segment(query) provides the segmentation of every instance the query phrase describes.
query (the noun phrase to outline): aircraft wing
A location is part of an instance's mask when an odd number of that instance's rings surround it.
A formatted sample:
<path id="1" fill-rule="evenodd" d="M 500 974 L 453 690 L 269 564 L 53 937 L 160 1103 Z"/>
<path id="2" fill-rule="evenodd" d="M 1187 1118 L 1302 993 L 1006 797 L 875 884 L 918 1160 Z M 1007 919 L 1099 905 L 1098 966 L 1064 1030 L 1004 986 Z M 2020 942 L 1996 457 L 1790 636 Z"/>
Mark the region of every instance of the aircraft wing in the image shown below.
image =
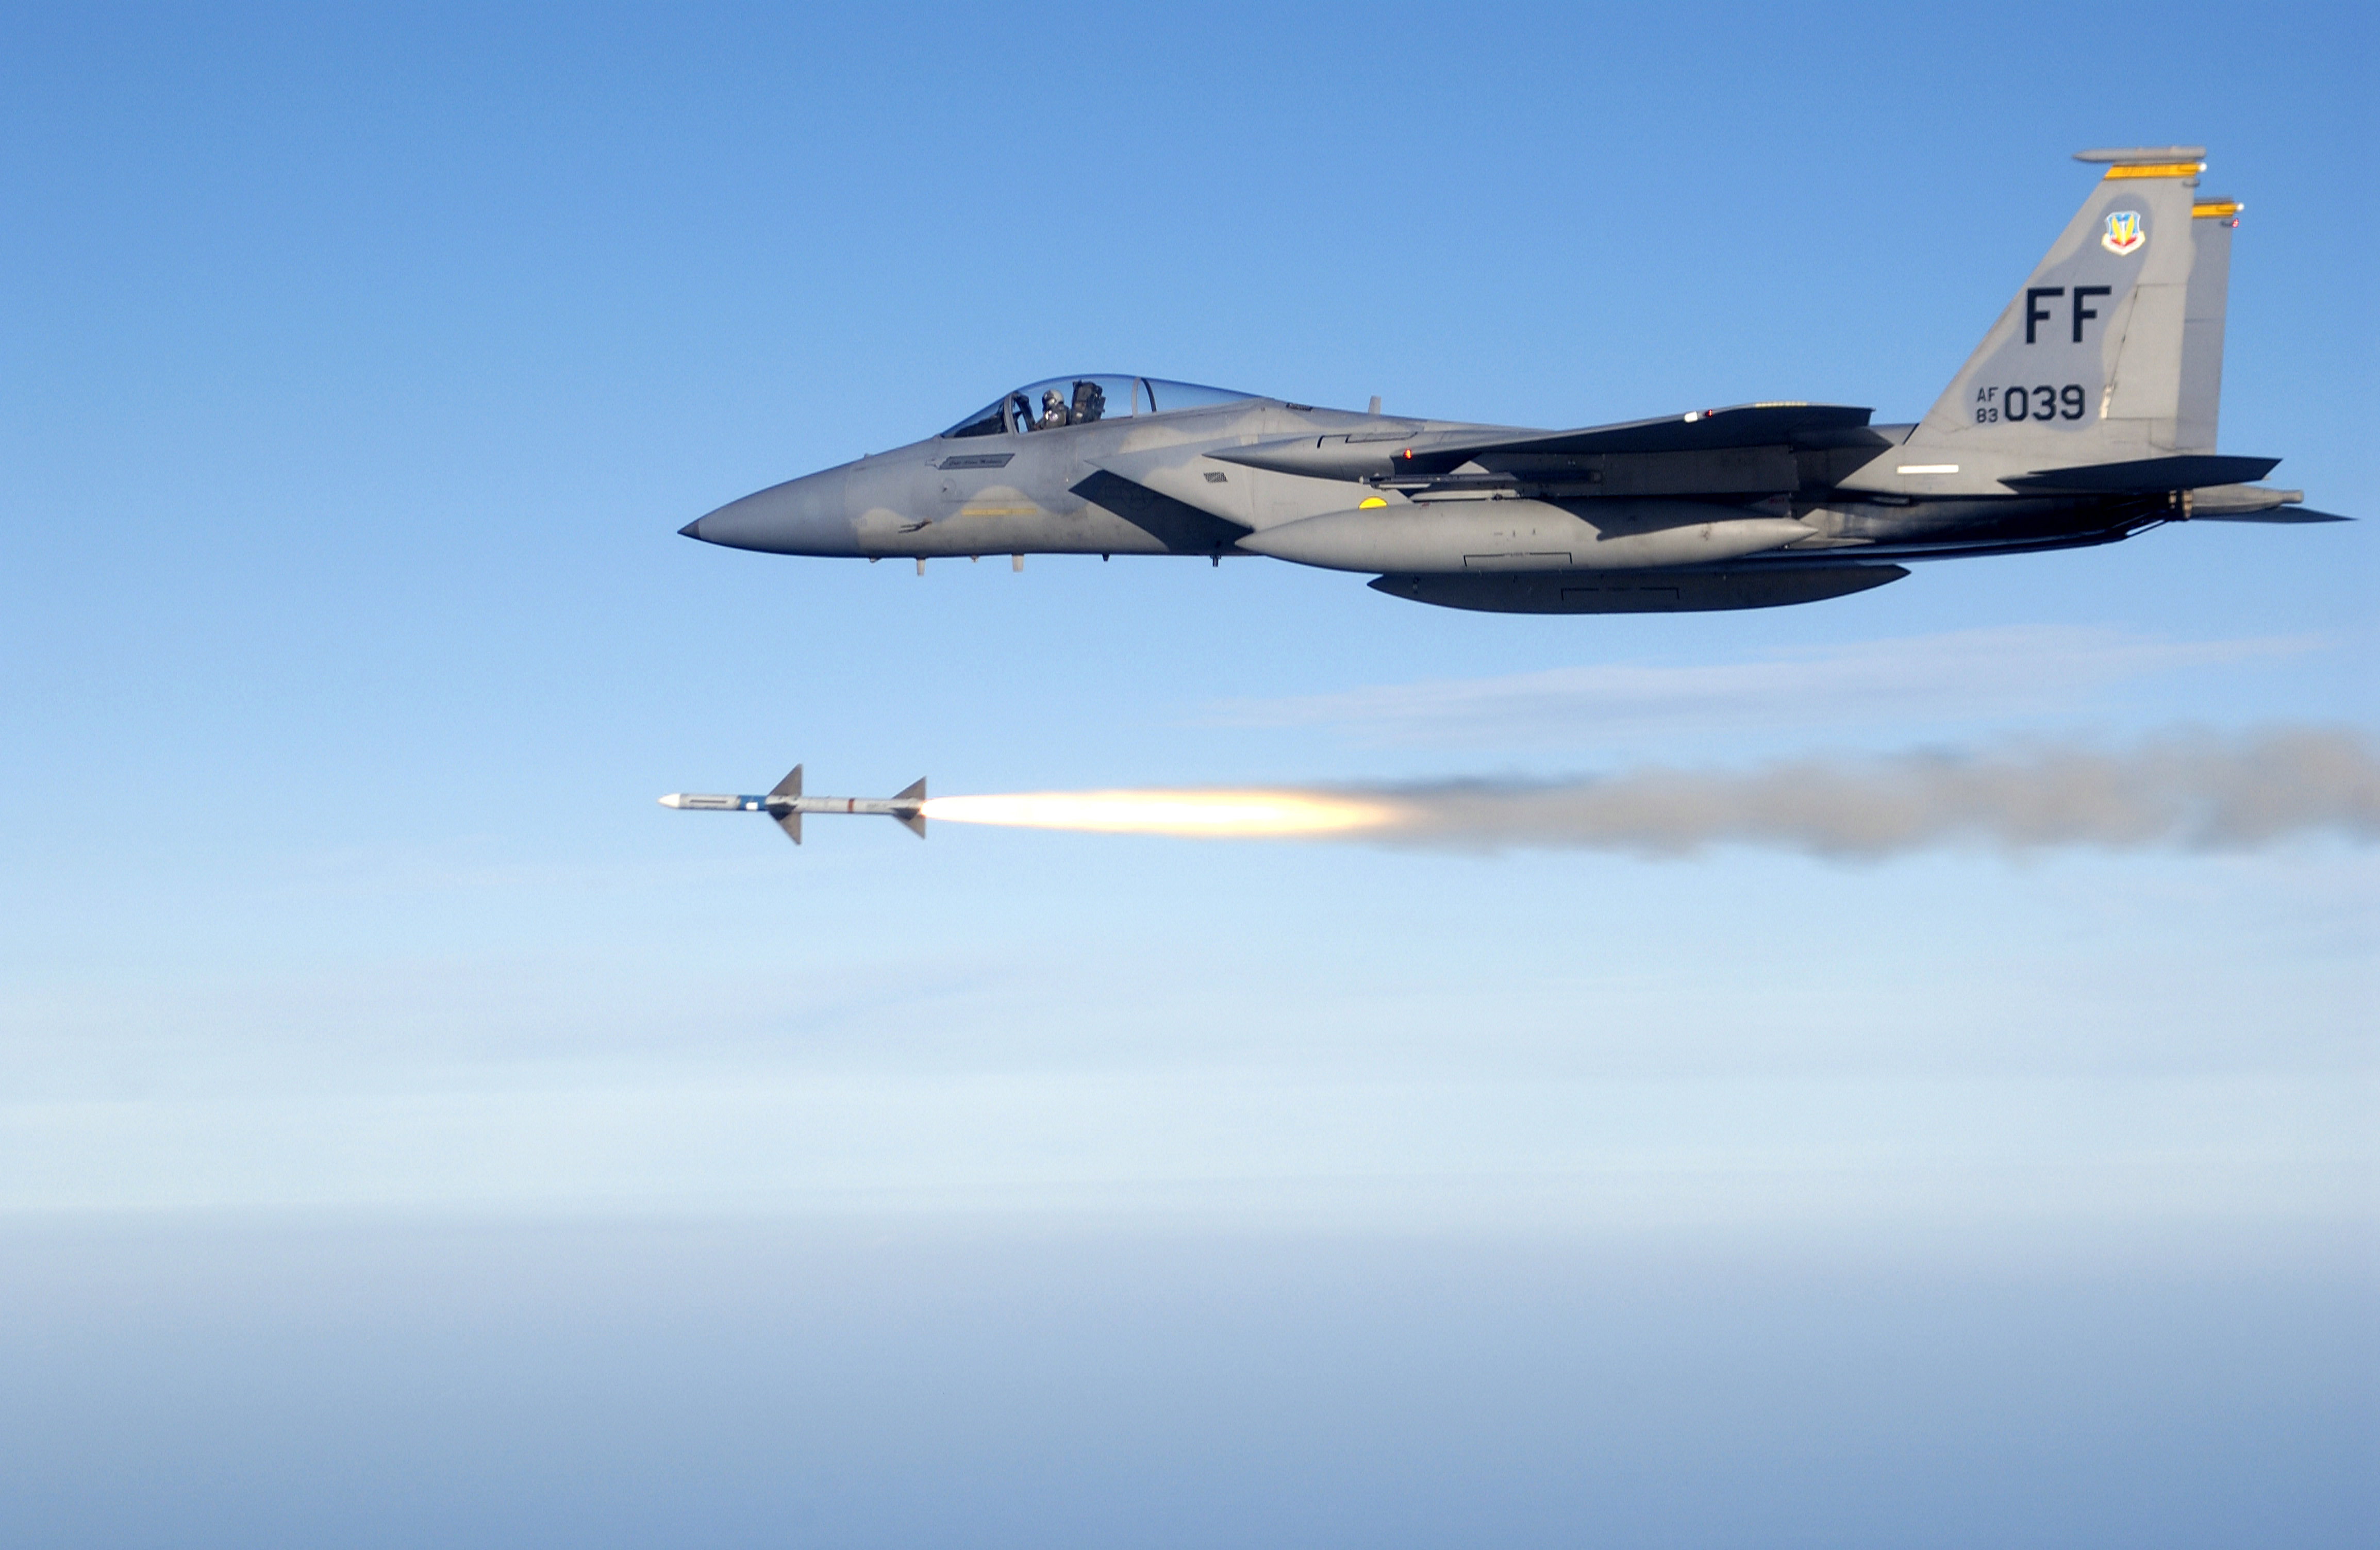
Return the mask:
<path id="1" fill-rule="evenodd" d="M 2060 493 L 2162 493 L 2171 490 L 2248 484 L 2269 474 L 2281 459 L 2206 454 L 2190 454 L 2048 469 L 2023 476 L 2003 476 L 2000 482 L 2020 491 Z"/>
<path id="2" fill-rule="evenodd" d="M 1578 494 L 1667 495 L 1788 492 L 1811 480 L 1830 480 L 1894 444 L 1893 438 L 1867 427 L 1872 411 L 1864 407 L 1794 403 L 1764 403 L 1553 432 L 1476 426 L 1439 430 L 1396 427 L 1295 437 L 1209 451 L 1210 457 L 1281 473 L 1425 488 L 1455 484 L 1523 480 L 1579 485 Z"/>
<path id="3" fill-rule="evenodd" d="M 1864 407 L 1791 403 L 1764 403 L 1506 440 L 1474 449 L 1476 453 L 1600 454 L 1720 450 L 1768 445 L 1830 445 L 1842 430 L 1866 428 L 1873 411 Z"/>

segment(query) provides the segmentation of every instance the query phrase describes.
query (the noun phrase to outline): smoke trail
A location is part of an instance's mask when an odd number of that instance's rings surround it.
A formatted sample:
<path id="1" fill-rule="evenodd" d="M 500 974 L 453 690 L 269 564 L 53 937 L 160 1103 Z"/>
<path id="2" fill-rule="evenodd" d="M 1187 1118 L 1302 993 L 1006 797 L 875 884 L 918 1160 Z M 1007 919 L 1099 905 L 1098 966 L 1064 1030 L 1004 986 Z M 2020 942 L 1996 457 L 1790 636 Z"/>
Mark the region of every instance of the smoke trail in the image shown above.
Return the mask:
<path id="1" fill-rule="evenodd" d="M 1393 787 L 1057 793 L 934 799 L 927 812 L 936 820 L 1200 836 L 1329 839 L 1463 849 L 1585 848 L 1670 856 L 1725 842 L 1769 846 L 1835 857 L 1874 857 L 1939 846 L 2242 849 L 2317 831 L 2364 842 L 2380 840 L 2380 758 L 2353 732 L 2291 728 L 2236 738 L 2174 733 L 2121 752 L 2034 745 L 2006 751 L 1800 758 L 1742 773 L 1643 769 L 1606 777 L 1544 782 L 1462 781 Z"/>
<path id="2" fill-rule="evenodd" d="M 1581 847 L 1672 855 L 1718 842 L 1765 845 L 1836 857 L 1877 856 L 1951 844 L 2013 850 L 2045 847 L 2243 849 L 2322 830 L 2363 842 L 2380 839 L 2380 759 L 2352 733 L 2299 728 L 2228 740 L 2203 734 L 2168 736 L 2120 753 L 2043 745 L 2005 753 L 1924 753 L 1877 757 L 1798 759 L 1740 774 L 1641 769 L 1612 778 L 1545 784 L 1453 783 L 1397 793 L 1402 820 L 1378 837 L 1401 842 L 1478 848 L 1514 846 Z"/>

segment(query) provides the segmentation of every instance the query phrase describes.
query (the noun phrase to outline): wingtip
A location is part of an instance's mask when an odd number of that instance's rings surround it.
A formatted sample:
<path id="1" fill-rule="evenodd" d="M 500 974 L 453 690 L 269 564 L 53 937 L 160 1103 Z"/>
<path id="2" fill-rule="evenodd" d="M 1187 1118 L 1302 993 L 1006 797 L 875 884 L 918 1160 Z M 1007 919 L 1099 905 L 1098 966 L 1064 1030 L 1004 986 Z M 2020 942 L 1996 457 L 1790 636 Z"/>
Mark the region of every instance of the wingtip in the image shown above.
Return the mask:
<path id="1" fill-rule="evenodd" d="M 2191 162 L 2203 162 L 2208 152 L 2205 146 L 2173 145 L 2158 147 L 2096 148 L 2072 152 L 2072 159 L 2082 163 L 2114 165 L 2178 163 Z"/>

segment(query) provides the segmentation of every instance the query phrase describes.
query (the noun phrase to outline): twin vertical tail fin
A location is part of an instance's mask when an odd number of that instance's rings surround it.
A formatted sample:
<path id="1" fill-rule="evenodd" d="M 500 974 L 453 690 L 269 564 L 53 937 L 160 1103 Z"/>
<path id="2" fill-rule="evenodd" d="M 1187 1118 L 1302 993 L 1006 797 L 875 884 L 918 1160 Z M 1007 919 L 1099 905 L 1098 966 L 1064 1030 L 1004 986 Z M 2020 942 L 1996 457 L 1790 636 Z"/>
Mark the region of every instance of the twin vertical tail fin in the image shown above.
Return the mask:
<path id="1" fill-rule="evenodd" d="M 2240 205 L 2198 197 L 2203 147 L 2166 147 L 2083 151 L 2076 159 L 2107 167 L 2100 181 L 1949 386 L 1904 443 L 1843 482 L 1852 488 L 1911 495 L 2006 491 L 2000 481 L 2059 468 L 2157 460 L 2213 452 L 2216 442 L 2230 240 Z"/>

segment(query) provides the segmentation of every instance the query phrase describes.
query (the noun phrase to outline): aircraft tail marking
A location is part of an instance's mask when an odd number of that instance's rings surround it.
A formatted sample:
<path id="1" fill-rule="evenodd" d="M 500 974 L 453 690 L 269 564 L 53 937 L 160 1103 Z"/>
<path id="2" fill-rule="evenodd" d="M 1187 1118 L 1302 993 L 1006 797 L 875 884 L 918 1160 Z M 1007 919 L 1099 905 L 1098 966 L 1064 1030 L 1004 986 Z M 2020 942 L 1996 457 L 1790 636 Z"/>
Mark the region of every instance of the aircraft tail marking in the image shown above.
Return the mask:
<path id="1" fill-rule="evenodd" d="M 2107 163 L 2107 171 L 1948 388 L 1904 443 L 1844 481 L 1849 487 L 1909 494 L 2002 493 L 2001 479 L 2056 468 L 2212 454 L 2216 445 L 2230 240 L 2240 206 L 2234 200 L 2199 199 L 2196 147 L 2083 151 L 2077 159 Z"/>

